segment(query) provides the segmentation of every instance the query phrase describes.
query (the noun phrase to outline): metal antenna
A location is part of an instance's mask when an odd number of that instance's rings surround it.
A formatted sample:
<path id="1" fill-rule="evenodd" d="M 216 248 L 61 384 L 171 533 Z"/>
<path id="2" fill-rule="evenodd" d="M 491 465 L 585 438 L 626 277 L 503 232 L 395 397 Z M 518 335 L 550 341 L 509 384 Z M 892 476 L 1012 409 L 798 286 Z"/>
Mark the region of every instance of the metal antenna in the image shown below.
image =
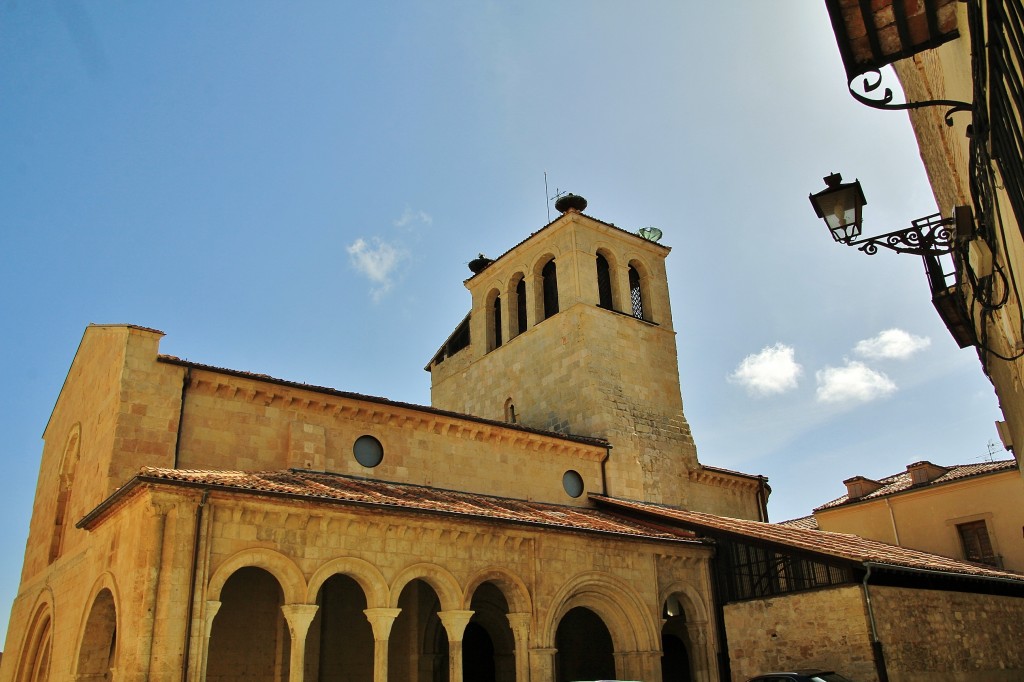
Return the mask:
<path id="1" fill-rule="evenodd" d="M 544 171 L 545 186 L 545 190 L 547 201 L 547 219 L 550 224 L 550 202 L 553 200 L 557 201 L 562 196 L 569 193 L 568 191 L 561 191 L 556 187 L 556 194 L 550 197 L 548 188 L 547 175 L 546 171 Z"/>
<path id="2" fill-rule="evenodd" d="M 546 198 L 547 218 L 547 223 L 550 223 L 550 198 L 548 193 L 548 189 L 547 174 L 545 170 L 544 173 L 545 194 Z"/>

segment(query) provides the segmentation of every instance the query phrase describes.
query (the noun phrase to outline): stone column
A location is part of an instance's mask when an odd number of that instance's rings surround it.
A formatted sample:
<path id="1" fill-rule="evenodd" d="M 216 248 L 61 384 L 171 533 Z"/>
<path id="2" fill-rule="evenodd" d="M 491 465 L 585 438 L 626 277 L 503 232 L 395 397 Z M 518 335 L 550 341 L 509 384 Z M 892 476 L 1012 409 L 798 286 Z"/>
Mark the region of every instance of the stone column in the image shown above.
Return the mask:
<path id="1" fill-rule="evenodd" d="M 363 611 L 372 627 L 374 639 L 374 673 L 373 678 L 374 682 L 388 682 L 388 646 L 390 633 L 395 619 L 402 610 L 398 608 L 368 608 Z"/>
<path id="2" fill-rule="evenodd" d="M 314 604 L 288 604 L 281 606 L 281 610 L 286 620 L 291 638 L 289 669 L 289 682 L 302 682 L 304 678 L 306 637 L 310 625 L 319 607 Z"/>
<path id="3" fill-rule="evenodd" d="M 535 648 L 529 650 L 531 679 L 538 680 L 555 680 L 555 657 L 557 653 L 557 648 Z"/>
<path id="4" fill-rule="evenodd" d="M 209 650 L 210 641 L 214 619 L 222 605 L 222 602 L 209 600 L 205 602 L 205 611 L 204 626 L 203 630 L 200 634 L 203 644 L 199 651 L 196 654 L 197 664 L 191 670 L 190 678 L 201 682 L 205 682 Z"/>
<path id="5" fill-rule="evenodd" d="M 527 315 L 527 329 L 534 327 L 539 321 L 543 320 L 543 289 L 541 285 L 542 280 L 538 275 L 527 273 L 524 275 L 525 283 L 525 290 L 527 301 L 526 309 Z"/>
<path id="6" fill-rule="evenodd" d="M 711 668 L 708 662 L 717 660 L 714 653 L 710 648 L 707 633 L 708 624 L 704 622 L 687 623 L 686 631 L 689 639 L 691 658 L 691 667 L 695 682 L 711 682 L 717 675 Z"/>
<path id="7" fill-rule="evenodd" d="M 529 649 L 529 636 L 532 614 L 528 612 L 519 612 L 517 613 L 507 613 L 507 618 L 514 636 L 516 682 L 529 682 L 530 678 Z"/>
<path id="8" fill-rule="evenodd" d="M 628 269 L 628 264 L 618 264 L 610 268 L 610 276 L 612 280 L 613 288 L 618 295 L 615 299 L 616 310 L 632 316 L 632 305 Z"/>
<path id="9" fill-rule="evenodd" d="M 438 611 L 438 615 L 446 631 L 449 644 L 449 682 L 463 682 L 463 670 L 462 641 L 465 628 L 474 614 L 473 611 L 464 610 Z"/>

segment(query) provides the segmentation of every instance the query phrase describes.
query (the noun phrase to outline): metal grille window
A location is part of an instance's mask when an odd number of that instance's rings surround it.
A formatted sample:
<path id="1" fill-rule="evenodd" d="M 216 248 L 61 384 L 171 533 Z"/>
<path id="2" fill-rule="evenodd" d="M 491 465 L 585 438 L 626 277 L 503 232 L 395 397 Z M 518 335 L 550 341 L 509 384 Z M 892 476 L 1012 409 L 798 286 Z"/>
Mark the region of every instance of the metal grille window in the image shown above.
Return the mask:
<path id="1" fill-rule="evenodd" d="M 543 282 L 543 290 L 544 320 L 559 312 L 558 292 L 556 266 L 553 258 L 543 268 L 541 273 Z"/>
<path id="2" fill-rule="evenodd" d="M 762 546 L 719 539 L 718 572 L 719 588 L 725 601 L 738 601 L 768 597 L 852 582 L 853 578 L 850 568 L 830 564 Z"/>
<path id="3" fill-rule="evenodd" d="M 993 549 L 985 520 L 976 521 L 957 525 L 958 531 L 966 560 L 991 565 L 998 565 L 998 560 Z"/>
<path id="4" fill-rule="evenodd" d="M 612 292 L 610 268 L 608 261 L 603 255 L 597 254 L 596 258 L 597 276 L 599 299 L 598 306 L 607 309 L 611 310 L 613 306 L 612 299 Z"/>
<path id="5" fill-rule="evenodd" d="M 638 319 L 644 319 L 644 312 L 641 288 L 640 280 L 640 276 L 636 269 L 631 265 L 628 270 L 630 290 L 630 294 L 632 309 L 632 315 Z"/>

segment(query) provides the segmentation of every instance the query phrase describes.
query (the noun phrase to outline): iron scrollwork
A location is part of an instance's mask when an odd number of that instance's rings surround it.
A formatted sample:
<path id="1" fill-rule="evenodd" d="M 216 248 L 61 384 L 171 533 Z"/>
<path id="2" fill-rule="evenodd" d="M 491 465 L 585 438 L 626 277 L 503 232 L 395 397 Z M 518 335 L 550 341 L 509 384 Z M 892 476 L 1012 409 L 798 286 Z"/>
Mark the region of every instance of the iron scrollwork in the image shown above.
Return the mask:
<path id="1" fill-rule="evenodd" d="M 873 69 L 851 80 L 848 85 L 849 92 L 858 101 L 867 106 L 882 110 L 907 110 L 933 106 L 942 106 L 949 107 L 944 116 L 945 123 L 948 127 L 953 125 L 952 115 L 957 112 L 971 111 L 974 106 L 970 103 L 954 100 L 932 100 L 915 102 L 893 103 L 894 96 L 891 88 L 882 86 L 883 77 L 879 69 Z M 863 87 L 864 93 L 872 93 L 883 87 L 881 99 L 873 99 L 859 92 L 853 87 L 858 77 L 863 77 Z"/>
<path id="2" fill-rule="evenodd" d="M 937 256 L 951 253 L 953 246 L 953 233 L 952 226 L 954 222 L 952 218 L 942 219 L 941 214 L 937 213 L 912 221 L 912 227 L 857 241 L 849 241 L 848 244 L 869 255 L 877 254 L 879 246 L 900 253 L 905 253 L 923 256 Z"/>

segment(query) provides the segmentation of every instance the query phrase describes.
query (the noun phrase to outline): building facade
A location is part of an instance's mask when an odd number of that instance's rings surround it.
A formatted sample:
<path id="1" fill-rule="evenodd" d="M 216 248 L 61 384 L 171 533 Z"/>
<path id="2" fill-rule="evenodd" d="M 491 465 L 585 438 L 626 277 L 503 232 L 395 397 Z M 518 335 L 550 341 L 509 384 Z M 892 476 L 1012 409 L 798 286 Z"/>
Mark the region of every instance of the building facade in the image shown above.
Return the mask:
<path id="1" fill-rule="evenodd" d="M 852 534 L 890 544 L 914 548 L 934 554 L 1024 572 L 1024 544 L 1021 540 L 1024 516 L 1020 501 L 1024 498 L 1024 484 L 1015 459 L 964 465 L 941 466 L 925 461 L 912 463 L 904 472 L 874 480 L 859 476 L 846 480 L 848 494 L 814 509 L 814 519 L 821 530 Z"/>
<path id="2" fill-rule="evenodd" d="M 710 571 L 711 545 L 685 529 L 658 528 L 594 506 L 590 494 L 617 495 L 763 520 L 767 488 L 763 478 L 700 465 L 683 413 L 664 264 L 669 249 L 571 209 L 466 282 L 474 301 L 466 323 L 430 362 L 433 407 L 416 406 L 180 360 L 159 353 L 160 331 L 126 325 L 91 325 L 86 331 L 48 425 L 19 594 L 13 607 L 0 680 L 410 680 L 434 680 L 717 679 L 719 655 Z"/>

